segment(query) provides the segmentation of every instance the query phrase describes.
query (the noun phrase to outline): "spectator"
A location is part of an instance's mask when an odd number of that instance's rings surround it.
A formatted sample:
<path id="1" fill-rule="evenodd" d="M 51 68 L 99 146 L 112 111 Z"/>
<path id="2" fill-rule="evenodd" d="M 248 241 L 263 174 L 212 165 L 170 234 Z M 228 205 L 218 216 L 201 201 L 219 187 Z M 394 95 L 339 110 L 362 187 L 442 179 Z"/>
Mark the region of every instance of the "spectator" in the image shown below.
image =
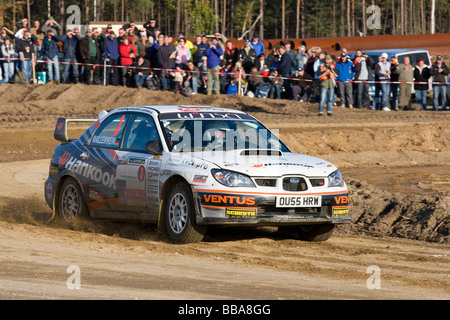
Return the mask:
<path id="1" fill-rule="evenodd" d="M 58 54 L 59 50 L 58 43 L 61 39 L 49 29 L 46 36 L 43 41 L 42 49 L 41 50 L 42 54 L 47 61 L 48 75 L 48 83 L 54 83 L 59 84 L 60 80 L 59 65 Z"/>
<path id="2" fill-rule="evenodd" d="M 128 34 L 130 38 L 130 42 L 134 45 L 133 38 L 135 35 L 138 39 L 140 32 L 140 31 L 136 26 L 134 22 L 135 21 L 130 21 L 130 22 L 123 25 L 122 28 L 127 31 Z"/>
<path id="3" fill-rule="evenodd" d="M 4 82 L 11 83 L 14 81 L 14 60 L 10 60 L 14 58 L 16 51 L 14 46 L 12 43 L 10 38 L 5 38 L 4 41 L 3 45 L 1 46 L 1 50 L 2 56 L 5 60 L 3 61 L 4 77 Z"/>
<path id="4" fill-rule="evenodd" d="M 33 53 L 35 53 L 35 47 L 34 43 L 37 43 L 37 38 L 33 35 L 32 35 L 30 31 L 25 31 L 22 39 L 16 39 L 16 44 L 17 50 L 19 54 L 19 58 L 21 59 L 21 69 L 25 74 L 25 83 L 31 83 L 30 81 L 32 69 L 32 63 Z"/>
<path id="5" fill-rule="evenodd" d="M 137 52 L 136 49 L 133 44 L 131 44 L 128 38 L 124 38 L 123 44 L 119 46 L 120 60 L 121 67 L 122 85 L 125 87 L 130 86 L 130 81 L 129 72 L 130 68 L 133 64 L 133 60 L 136 56 Z"/>
<path id="6" fill-rule="evenodd" d="M 305 70 L 300 66 L 296 71 L 293 80 L 291 80 L 292 88 L 292 92 L 293 100 L 303 102 L 308 102 L 310 94 L 312 90 L 312 86 L 313 80 L 311 76 L 305 72 Z"/>
<path id="7" fill-rule="evenodd" d="M 119 58 L 120 58 L 118 41 L 117 43 L 116 39 L 116 35 L 114 31 L 110 31 L 106 39 L 105 48 L 105 65 L 116 66 L 119 64 Z M 106 67 L 106 85 L 112 84 L 113 85 L 119 85 L 119 71 L 117 67 Z"/>
<path id="8" fill-rule="evenodd" d="M 314 81 L 313 82 L 313 88 L 315 97 L 315 101 L 317 102 L 321 100 L 321 89 L 320 85 L 319 76 L 318 74 L 320 70 L 320 66 L 324 63 L 325 56 L 325 52 L 322 52 L 318 53 L 317 58 L 314 62 L 313 67 L 314 76 L 313 77 Z"/>
<path id="9" fill-rule="evenodd" d="M 34 44 L 36 53 L 40 52 L 42 44 L 42 40 L 44 39 L 45 35 L 40 26 L 40 23 L 37 19 L 35 22 L 34 20 L 34 25 L 30 30 L 31 34 L 35 36 L 37 39 L 37 40 Z"/>
<path id="10" fill-rule="evenodd" d="M 202 59 L 204 55 L 205 50 L 209 47 L 208 40 L 206 36 L 204 34 L 201 38 L 201 43 L 199 44 L 197 44 L 196 53 L 197 58 L 198 62 L 198 66 L 200 69 L 200 64 L 202 64 Z"/>
<path id="11" fill-rule="evenodd" d="M 276 99 L 281 99 L 281 92 L 283 84 L 283 80 L 279 75 L 278 71 L 275 67 L 275 70 L 274 68 L 269 76 L 271 87 L 269 93 L 269 98 L 274 98 L 274 94 L 276 93 Z"/>
<path id="12" fill-rule="evenodd" d="M 410 62 L 410 58 L 405 55 L 403 63 L 398 66 L 397 69 L 399 76 L 400 85 L 399 108 L 405 110 L 410 110 L 409 105 L 411 97 L 412 82 L 414 81 L 414 69 Z"/>
<path id="13" fill-rule="evenodd" d="M 296 56 L 296 64 L 297 68 L 301 68 L 306 69 L 306 65 L 309 58 L 308 54 L 306 52 L 306 47 L 303 45 L 301 45 Z"/>
<path id="14" fill-rule="evenodd" d="M 257 57 L 261 56 L 260 55 L 265 53 L 265 50 L 264 45 L 260 39 L 259 40 L 259 35 L 255 33 L 252 38 L 251 45 L 255 51 Z"/>
<path id="15" fill-rule="evenodd" d="M 153 45 L 148 38 L 146 32 L 141 32 L 140 34 L 140 38 L 135 44 L 138 56 L 142 56 L 145 58 L 144 59 L 148 60 L 150 59 L 150 55 L 149 54 L 151 46 Z"/>
<path id="16" fill-rule="evenodd" d="M 51 31 L 54 35 L 58 35 L 59 33 L 62 29 L 61 25 L 54 20 L 52 18 L 51 20 L 47 20 L 43 27 L 42 25 L 42 31 L 47 34 L 48 34 L 48 31 Z"/>
<path id="17" fill-rule="evenodd" d="M 218 33 L 220 32 L 215 32 L 214 34 L 215 38 L 220 46 L 223 52 L 225 49 L 225 44 L 228 40 L 226 36 L 222 34 Z"/>
<path id="18" fill-rule="evenodd" d="M 265 55 L 266 54 L 260 54 L 256 59 L 254 65 L 257 69 L 259 71 L 263 71 L 267 69 L 268 69 L 266 60 Z"/>
<path id="19" fill-rule="evenodd" d="M 27 18 L 24 18 L 20 20 L 16 23 L 17 29 L 24 29 L 28 31 L 29 31 L 28 20 Z"/>
<path id="20" fill-rule="evenodd" d="M 353 84 L 349 81 L 353 80 L 354 76 L 355 76 L 353 63 L 348 60 L 346 53 L 342 52 L 340 59 L 336 64 L 336 69 L 338 72 L 337 83 L 339 91 L 341 101 L 341 105 L 344 107 L 353 108 Z"/>
<path id="21" fill-rule="evenodd" d="M 355 80 L 357 81 L 356 107 L 361 108 L 365 107 L 365 101 L 370 101 L 369 94 L 370 87 L 368 81 L 373 81 L 373 75 L 372 71 L 375 64 L 374 60 L 366 54 L 363 54 L 361 50 L 356 50 L 356 57 L 354 61 Z"/>
<path id="22" fill-rule="evenodd" d="M 327 55 L 326 54 L 324 62 L 320 67 L 318 73 L 320 84 L 321 92 L 321 96 L 319 108 L 319 116 L 322 116 L 323 114 L 324 105 L 327 104 L 327 115 L 330 116 L 332 115 L 333 98 L 334 94 L 334 89 L 336 85 L 336 79 L 338 75 L 338 72 L 335 67 L 332 60 L 331 56 Z"/>
<path id="23" fill-rule="evenodd" d="M 380 85 L 382 93 L 381 102 L 381 109 L 384 111 L 392 111 L 387 105 L 388 100 L 390 95 L 390 82 L 389 84 L 390 78 L 390 63 L 387 61 L 388 57 L 388 53 L 383 53 L 381 56 L 381 61 L 376 64 L 375 70 L 375 74 L 379 77 Z"/>
<path id="24" fill-rule="evenodd" d="M 237 61 L 239 56 L 239 50 L 234 46 L 230 40 L 229 39 L 226 43 L 226 46 L 224 54 L 224 60 L 225 64 L 230 64 L 234 65 Z"/>
<path id="25" fill-rule="evenodd" d="M 280 56 L 279 51 L 279 46 L 277 45 L 275 45 L 272 50 L 272 52 L 268 55 L 267 60 L 267 65 L 268 65 L 270 70 L 273 71 L 273 69 L 278 68 Z"/>
<path id="26" fill-rule="evenodd" d="M 256 52 L 250 43 L 250 40 L 246 40 L 243 48 L 240 49 L 238 56 L 238 61 L 240 61 L 246 73 L 249 73 L 254 65 L 255 61 L 257 57 Z"/>
<path id="27" fill-rule="evenodd" d="M 446 110 L 446 78 L 449 73 L 449 69 L 443 61 L 442 55 L 438 55 L 436 59 L 435 63 L 433 63 L 430 70 L 430 74 L 433 78 L 433 94 L 433 110 L 437 112 L 439 105 L 439 101 L 441 106 L 441 110 Z"/>
<path id="28" fill-rule="evenodd" d="M 177 41 L 173 44 L 176 48 L 180 43 L 181 40 L 184 40 L 184 46 L 185 46 L 189 49 L 190 53 L 190 58 L 187 60 L 192 60 L 192 57 L 195 55 L 197 48 L 190 40 L 186 39 L 183 33 L 179 33 Z M 185 65 L 186 67 L 187 63 L 187 61 Z"/>
<path id="29" fill-rule="evenodd" d="M 395 54 L 393 54 L 390 62 L 391 66 L 390 71 L 391 69 L 391 91 L 392 95 L 391 102 L 391 109 L 398 111 L 398 102 L 399 84 L 393 82 L 398 82 L 399 80 L 399 74 L 397 68 L 399 65 L 397 57 Z"/>
<path id="30" fill-rule="evenodd" d="M 161 82 L 163 90 L 171 90 L 172 86 L 172 77 L 169 71 L 175 69 L 176 61 L 176 49 L 174 45 L 170 41 L 170 37 L 166 36 L 165 35 L 163 44 L 159 47 L 158 52 L 158 59 L 160 64 L 161 72 Z"/>
<path id="31" fill-rule="evenodd" d="M 188 63 L 186 76 L 184 80 L 184 87 L 190 86 L 192 89 L 192 94 L 195 95 L 198 93 L 198 88 L 201 82 L 200 81 L 200 77 L 199 68 L 195 66 L 194 62 L 193 61 L 189 61 Z"/>
<path id="32" fill-rule="evenodd" d="M 81 38 L 74 34 L 72 30 L 68 30 L 66 34 L 62 37 L 61 41 L 63 42 L 64 63 L 64 70 L 62 76 L 62 82 L 65 83 L 69 81 L 69 72 L 72 68 L 72 75 L 75 83 L 79 82 L 78 81 L 79 75 L 76 54 L 78 42 Z"/>
<path id="33" fill-rule="evenodd" d="M 5 39 L 14 39 L 14 32 L 13 32 L 4 26 L 3 26 L 1 31 L 0 38 L 0 46 L 4 44 Z"/>
<path id="34" fill-rule="evenodd" d="M 137 88 L 142 88 L 144 85 L 144 83 L 147 79 L 150 74 L 150 66 L 148 61 L 141 55 L 140 54 L 134 64 L 133 72 L 136 85 Z"/>
<path id="35" fill-rule="evenodd" d="M 113 29 L 111 24 L 108 24 L 106 29 L 104 33 L 106 38 L 108 36 L 109 36 L 112 31 L 113 33 Z"/>
<path id="36" fill-rule="evenodd" d="M 295 72 L 297 60 L 296 58 L 296 54 L 293 47 L 293 43 L 290 41 L 285 41 L 284 45 L 285 45 L 287 55 L 289 56 L 292 62 L 291 69 L 291 73 L 289 76 L 293 75 Z"/>
<path id="37" fill-rule="evenodd" d="M 183 69 L 187 66 L 188 61 L 190 61 L 191 57 L 191 52 L 187 45 L 186 46 L 186 42 L 185 38 L 179 38 L 178 43 L 176 47 L 177 54 L 176 61 L 176 65 L 180 66 L 182 70 Z"/>
<path id="38" fill-rule="evenodd" d="M 223 50 L 220 46 L 217 38 L 213 38 L 210 43 L 210 45 L 205 51 L 205 55 L 207 58 L 208 77 L 207 84 L 207 94 L 210 95 L 212 94 L 213 82 L 216 95 L 220 94 L 220 80 L 219 75 L 221 59 L 220 57 L 223 55 Z"/>
<path id="39" fill-rule="evenodd" d="M 423 110 L 426 110 L 427 106 L 427 100 L 428 81 L 430 77 L 430 69 L 425 65 L 423 57 L 417 60 L 417 65 L 414 70 L 414 82 L 425 82 L 423 83 L 415 83 L 414 86 L 416 98 L 416 103 L 422 105 Z"/>
<path id="40" fill-rule="evenodd" d="M 128 36 L 125 31 L 125 29 L 121 28 L 119 28 L 118 33 L 118 37 L 117 35 L 116 42 L 117 40 L 119 47 L 122 43 L 123 45 L 123 40 L 128 37 Z"/>
<path id="41" fill-rule="evenodd" d="M 227 92 L 227 87 L 229 84 L 230 77 L 230 73 L 233 72 L 233 64 L 231 63 L 227 63 L 220 71 L 220 85 L 222 94 Z"/>
<path id="42" fill-rule="evenodd" d="M 155 19 L 151 19 L 151 20 L 145 23 L 144 23 L 143 27 L 146 29 L 148 37 L 149 36 L 153 36 L 156 40 L 157 36 L 155 33 L 156 30 L 158 29 L 157 22 Z"/>
<path id="43" fill-rule="evenodd" d="M 259 97 L 259 90 L 264 83 L 263 80 L 262 76 L 263 70 L 258 70 L 256 66 L 252 66 L 251 72 L 248 78 L 248 91 L 252 91 L 255 97 Z"/>
<path id="44" fill-rule="evenodd" d="M 82 62 L 86 64 L 84 67 L 84 71 L 82 75 L 83 81 L 85 84 L 90 85 L 92 82 L 92 78 L 91 71 L 94 70 L 94 65 L 98 64 L 98 60 L 100 55 L 100 51 L 98 47 L 98 43 L 93 35 L 92 29 L 87 29 L 85 37 L 82 38 L 79 43 L 79 49 Z M 98 72 L 94 71 L 94 83 L 98 85 Z"/>
<path id="45" fill-rule="evenodd" d="M 202 61 L 199 65 L 200 75 L 201 84 L 203 90 L 204 88 L 206 91 L 207 85 L 208 76 L 207 57 L 205 56 L 202 57 Z"/>
<path id="46" fill-rule="evenodd" d="M 180 94 L 183 88 L 183 81 L 184 77 L 186 74 L 180 65 L 177 65 L 175 70 L 171 72 L 171 76 L 173 77 L 175 85 L 175 92 Z"/>

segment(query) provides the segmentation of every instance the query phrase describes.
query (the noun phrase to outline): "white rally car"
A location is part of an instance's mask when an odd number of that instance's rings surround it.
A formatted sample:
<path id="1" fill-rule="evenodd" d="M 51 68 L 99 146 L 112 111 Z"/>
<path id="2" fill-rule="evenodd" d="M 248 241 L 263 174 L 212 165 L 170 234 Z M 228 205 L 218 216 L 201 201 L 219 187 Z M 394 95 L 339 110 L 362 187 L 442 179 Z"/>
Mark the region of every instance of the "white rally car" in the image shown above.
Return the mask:
<path id="1" fill-rule="evenodd" d="M 101 111 L 98 119 L 76 119 L 58 118 L 54 137 L 62 143 L 56 147 L 50 165 L 49 176 L 45 183 L 45 195 L 47 203 L 53 210 L 54 216 L 69 222 L 84 216 L 100 218 L 157 223 L 160 229 L 166 231 L 172 241 L 182 243 L 202 241 L 208 225 L 235 226 L 283 226 L 296 227 L 302 240 L 323 241 L 330 237 L 336 224 L 351 222 L 348 214 L 349 202 L 348 189 L 339 170 L 327 161 L 293 152 L 270 131 L 249 114 L 237 110 L 195 106 L 143 106 L 139 107 L 123 107 L 109 112 Z M 72 121 L 96 121 L 79 139 L 67 139 L 67 124 Z"/>

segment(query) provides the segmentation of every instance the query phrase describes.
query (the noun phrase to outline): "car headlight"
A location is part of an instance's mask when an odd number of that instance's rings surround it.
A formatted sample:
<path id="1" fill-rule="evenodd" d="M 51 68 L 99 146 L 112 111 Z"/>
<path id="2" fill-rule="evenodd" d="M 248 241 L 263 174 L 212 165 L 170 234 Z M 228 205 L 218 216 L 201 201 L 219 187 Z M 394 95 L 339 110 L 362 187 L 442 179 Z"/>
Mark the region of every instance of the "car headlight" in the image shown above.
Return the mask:
<path id="1" fill-rule="evenodd" d="M 336 170 L 328 176 L 328 187 L 342 187 L 344 184 L 344 180 L 339 170 Z"/>
<path id="2" fill-rule="evenodd" d="M 229 187 L 255 187 L 255 186 L 252 180 L 248 176 L 238 173 L 230 171 L 225 170 L 213 169 L 211 172 L 215 180 L 221 184 L 226 186 Z"/>

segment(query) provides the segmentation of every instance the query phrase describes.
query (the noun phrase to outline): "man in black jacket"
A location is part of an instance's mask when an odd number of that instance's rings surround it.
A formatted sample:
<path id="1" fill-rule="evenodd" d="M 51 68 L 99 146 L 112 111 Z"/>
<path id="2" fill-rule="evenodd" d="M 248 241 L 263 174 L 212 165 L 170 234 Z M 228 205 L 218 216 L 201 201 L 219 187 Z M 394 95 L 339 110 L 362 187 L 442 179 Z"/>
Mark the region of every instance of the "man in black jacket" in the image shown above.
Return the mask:
<path id="1" fill-rule="evenodd" d="M 176 49 L 174 45 L 170 41 L 170 37 L 165 36 L 163 45 L 159 47 L 158 52 L 158 59 L 160 64 L 161 72 L 161 82 L 163 90 L 170 90 L 172 87 L 172 77 L 169 73 L 175 68 L 176 54 Z"/>
<path id="2" fill-rule="evenodd" d="M 83 63 L 88 64 L 84 66 L 84 71 L 82 76 L 85 83 L 89 85 L 91 84 L 91 72 L 93 69 L 93 64 L 96 64 L 98 60 L 100 55 L 100 51 L 98 47 L 98 42 L 92 36 L 92 30 L 88 29 L 86 32 L 86 36 L 79 41 L 79 47 L 80 55 Z"/>
<path id="3" fill-rule="evenodd" d="M 35 53 L 35 45 L 33 44 L 37 42 L 37 37 L 32 34 L 28 31 L 25 31 L 22 39 L 16 39 L 16 47 L 20 57 L 21 61 L 21 68 L 25 75 L 25 82 L 29 83 L 31 75 L 32 69 L 32 63 L 33 53 Z"/>
<path id="4" fill-rule="evenodd" d="M 356 58 L 354 59 L 355 75 L 355 81 L 357 81 L 357 92 L 355 108 L 363 108 L 363 101 L 370 100 L 369 95 L 369 91 L 370 87 L 368 81 L 373 81 L 373 75 L 372 71 L 374 67 L 375 63 L 373 59 L 368 56 L 367 54 L 363 54 L 361 50 L 356 50 Z M 362 97 L 364 92 L 364 98 Z"/>
<path id="5" fill-rule="evenodd" d="M 415 81 L 414 87 L 416 99 L 416 104 L 422 104 L 423 110 L 426 110 L 426 102 L 428 86 L 428 80 L 430 77 L 430 70 L 424 63 L 424 59 L 420 57 L 417 61 L 417 65 L 414 70 L 414 83 Z M 416 83 L 418 82 L 424 82 L 422 83 Z"/>
<path id="6" fill-rule="evenodd" d="M 442 55 L 437 55 L 436 62 L 432 65 L 430 70 L 430 74 L 433 78 L 433 94 L 433 110 L 436 111 L 438 110 L 439 100 L 441 101 L 441 110 L 446 110 L 446 79 L 449 74 L 449 69 L 443 61 Z"/>

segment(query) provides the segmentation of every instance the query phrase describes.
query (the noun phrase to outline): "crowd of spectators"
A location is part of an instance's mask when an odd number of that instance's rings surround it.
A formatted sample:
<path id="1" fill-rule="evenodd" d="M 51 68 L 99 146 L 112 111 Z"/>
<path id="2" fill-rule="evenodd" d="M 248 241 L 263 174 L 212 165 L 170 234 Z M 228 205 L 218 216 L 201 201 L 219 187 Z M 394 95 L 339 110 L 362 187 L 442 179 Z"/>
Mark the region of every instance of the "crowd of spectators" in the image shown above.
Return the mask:
<path id="1" fill-rule="evenodd" d="M 175 38 L 161 33 L 155 20 L 151 20 L 138 29 L 133 22 L 123 25 L 116 34 L 110 24 L 104 30 L 100 28 L 88 29 L 83 37 L 77 27 L 62 34 L 62 28 L 55 20 L 48 20 L 42 25 L 36 20 L 31 28 L 26 18 L 17 23 L 17 32 L 2 26 L 0 40 L 2 67 L 0 71 L 0 83 L 19 81 L 30 83 L 34 82 L 31 61 L 34 53 L 37 60 L 36 70 L 46 74 L 45 83 L 83 83 L 89 85 L 109 85 L 173 91 L 187 95 L 203 94 L 243 94 L 259 98 L 290 99 L 302 102 L 315 102 L 319 104 L 319 116 L 325 112 L 330 116 L 338 97 L 340 106 L 351 108 L 369 108 L 387 111 L 408 108 L 411 97 L 412 83 L 391 83 L 396 81 L 413 82 L 428 82 L 431 76 L 437 82 L 445 82 L 450 71 L 439 55 L 430 69 L 421 61 L 413 68 L 407 58 L 400 65 L 394 56 L 389 62 L 387 54 L 382 54 L 376 62 L 360 50 L 356 50 L 356 55 L 352 61 L 344 48 L 338 57 L 328 55 L 319 45 L 308 49 L 302 44 L 295 52 L 291 41 L 273 47 L 268 53 L 258 35 L 254 33 L 242 48 L 237 48 L 224 34 L 197 35 L 193 43 L 181 33 Z M 433 110 L 446 109 L 446 86 L 433 84 Z M 426 110 L 427 84 L 414 84 L 417 102 Z M 374 101 L 370 103 L 368 82 L 376 80 Z"/>

